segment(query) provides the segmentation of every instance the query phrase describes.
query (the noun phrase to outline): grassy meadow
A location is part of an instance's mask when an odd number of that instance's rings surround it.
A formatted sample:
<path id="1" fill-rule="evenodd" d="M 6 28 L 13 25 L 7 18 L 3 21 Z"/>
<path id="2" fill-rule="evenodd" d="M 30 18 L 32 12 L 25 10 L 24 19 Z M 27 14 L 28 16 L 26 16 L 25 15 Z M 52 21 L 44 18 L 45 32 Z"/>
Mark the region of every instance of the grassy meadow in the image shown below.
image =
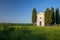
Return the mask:
<path id="1" fill-rule="evenodd" d="M 48 26 L 44 27 L 38 26 L 25 26 L 27 25 L 23 26 L 22 25 L 20 26 L 21 25 L 16 25 L 4 24 L 0 24 L 0 40 L 60 40 L 60 27 L 58 26 Z"/>

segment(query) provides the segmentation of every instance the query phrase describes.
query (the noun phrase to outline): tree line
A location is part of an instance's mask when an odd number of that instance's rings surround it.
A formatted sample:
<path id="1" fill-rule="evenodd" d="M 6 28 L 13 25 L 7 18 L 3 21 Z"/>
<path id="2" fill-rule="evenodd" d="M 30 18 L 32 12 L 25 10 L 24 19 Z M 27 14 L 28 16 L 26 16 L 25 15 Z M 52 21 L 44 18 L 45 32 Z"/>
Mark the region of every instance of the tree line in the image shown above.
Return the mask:
<path id="1" fill-rule="evenodd" d="M 45 20 L 44 18 L 45 22 L 45 25 L 50 26 L 48 25 L 60 24 L 60 17 L 59 8 L 54 9 L 52 6 L 50 10 L 50 8 L 46 8 L 45 12 L 44 10 L 44 14 Z M 37 12 L 35 7 L 32 11 L 32 23 L 35 24 L 36 24 L 37 20 Z"/>

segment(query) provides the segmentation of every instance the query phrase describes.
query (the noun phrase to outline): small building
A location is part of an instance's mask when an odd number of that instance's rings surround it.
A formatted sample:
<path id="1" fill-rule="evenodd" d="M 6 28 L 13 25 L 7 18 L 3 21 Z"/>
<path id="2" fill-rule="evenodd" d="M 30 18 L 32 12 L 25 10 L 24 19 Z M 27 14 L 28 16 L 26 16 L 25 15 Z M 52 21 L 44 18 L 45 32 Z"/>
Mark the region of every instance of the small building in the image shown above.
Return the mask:
<path id="1" fill-rule="evenodd" d="M 45 26 L 44 19 L 44 14 L 45 13 L 41 12 L 37 14 L 37 26 Z"/>

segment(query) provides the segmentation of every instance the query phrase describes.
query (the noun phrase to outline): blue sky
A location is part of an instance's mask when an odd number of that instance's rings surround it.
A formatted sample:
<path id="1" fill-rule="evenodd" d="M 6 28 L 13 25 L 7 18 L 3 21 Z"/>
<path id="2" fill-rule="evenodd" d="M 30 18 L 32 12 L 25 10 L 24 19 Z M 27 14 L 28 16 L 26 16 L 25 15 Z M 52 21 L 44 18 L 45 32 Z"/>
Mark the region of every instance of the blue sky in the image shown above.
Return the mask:
<path id="1" fill-rule="evenodd" d="M 31 23 L 31 21 L 32 9 L 35 8 L 37 9 L 37 13 L 42 12 L 40 11 L 44 12 L 46 8 L 49 8 L 54 7 L 54 9 L 59 8 L 60 10 L 60 0 L 3 0 L 5 1 L 1 0 L 3 1 L 0 0 L 0 23 L 3 22 L 16 23 Z"/>

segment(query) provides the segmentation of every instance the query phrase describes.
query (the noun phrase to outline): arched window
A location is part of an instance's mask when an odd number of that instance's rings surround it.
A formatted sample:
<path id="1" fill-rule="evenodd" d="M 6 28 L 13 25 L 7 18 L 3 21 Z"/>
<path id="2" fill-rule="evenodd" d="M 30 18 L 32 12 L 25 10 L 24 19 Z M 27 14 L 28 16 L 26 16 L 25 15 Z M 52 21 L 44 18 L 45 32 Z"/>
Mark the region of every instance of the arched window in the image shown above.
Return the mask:
<path id="1" fill-rule="evenodd" d="M 41 17 L 40 18 L 41 20 Z"/>

